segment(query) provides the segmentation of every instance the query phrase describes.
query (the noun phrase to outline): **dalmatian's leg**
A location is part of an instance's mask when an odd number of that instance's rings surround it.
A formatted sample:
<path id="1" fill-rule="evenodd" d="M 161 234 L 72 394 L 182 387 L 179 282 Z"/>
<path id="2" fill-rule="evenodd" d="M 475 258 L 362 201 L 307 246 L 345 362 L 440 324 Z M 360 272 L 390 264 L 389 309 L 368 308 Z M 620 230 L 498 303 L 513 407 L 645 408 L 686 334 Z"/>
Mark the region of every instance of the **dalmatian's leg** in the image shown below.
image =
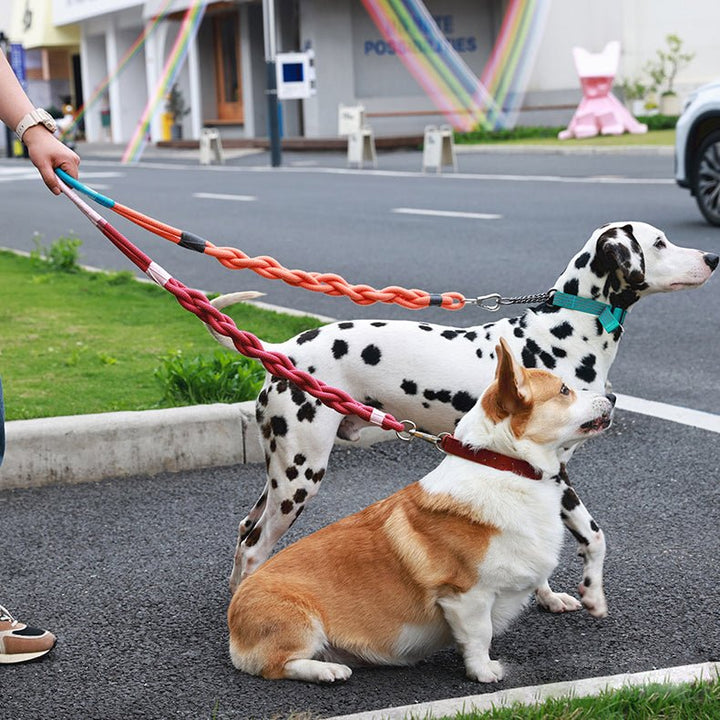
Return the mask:
<path id="1" fill-rule="evenodd" d="M 603 567 L 606 550 L 605 534 L 592 517 L 572 487 L 568 487 L 564 493 L 562 502 L 563 506 L 562 518 L 566 526 L 576 539 L 578 543 L 578 554 L 583 560 L 583 579 L 578 589 L 582 599 L 583 606 L 595 617 L 602 618 L 608 614 L 607 603 L 603 586 Z"/>
<path id="2" fill-rule="evenodd" d="M 577 610 L 583 606 L 594 616 L 599 618 L 607 616 L 607 605 L 603 587 L 603 565 L 606 548 L 604 534 L 587 510 L 575 491 L 570 485 L 569 479 L 563 467 L 557 482 L 564 488 L 562 500 L 561 516 L 566 526 L 578 542 L 578 553 L 583 559 L 583 580 L 579 587 L 582 603 L 566 593 L 554 593 L 547 582 L 535 590 L 537 604 L 551 612 L 561 612 Z"/>
<path id="3" fill-rule="evenodd" d="M 230 583 L 233 592 L 243 578 L 255 571 L 269 556 L 277 542 L 302 512 L 309 501 L 319 490 L 336 434 L 343 417 L 283 380 L 274 379 L 266 386 L 258 400 L 257 413 L 266 457 L 267 479 L 265 491 L 250 513 L 241 523 Z"/>

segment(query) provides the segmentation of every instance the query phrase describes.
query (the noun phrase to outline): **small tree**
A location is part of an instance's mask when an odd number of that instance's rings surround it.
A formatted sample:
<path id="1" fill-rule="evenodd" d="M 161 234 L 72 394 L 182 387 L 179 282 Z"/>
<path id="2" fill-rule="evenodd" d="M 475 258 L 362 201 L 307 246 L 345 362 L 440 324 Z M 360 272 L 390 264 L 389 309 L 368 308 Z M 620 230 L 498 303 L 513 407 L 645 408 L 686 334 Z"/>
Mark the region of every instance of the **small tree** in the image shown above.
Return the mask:
<path id="1" fill-rule="evenodd" d="M 696 53 L 682 53 L 683 40 L 675 34 L 666 35 L 667 50 L 661 49 L 656 50 L 657 59 L 649 61 L 645 66 L 645 70 L 651 77 L 653 84 L 653 89 L 665 96 L 670 95 L 675 95 L 674 84 L 677 74 L 681 68 L 689 64 L 694 57 Z M 661 89 L 664 84 L 666 89 Z"/>
<path id="2" fill-rule="evenodd" d="M 190 108 L 186 106 L 183 94 L 175 82 L 169 91 L 166 101 L 165 110 L 172 116 L 173 126 L 180 130 L 182 123 L 182 118 L 190 112 Z M 177 135 L 181 135 L 180 131 Z"/>

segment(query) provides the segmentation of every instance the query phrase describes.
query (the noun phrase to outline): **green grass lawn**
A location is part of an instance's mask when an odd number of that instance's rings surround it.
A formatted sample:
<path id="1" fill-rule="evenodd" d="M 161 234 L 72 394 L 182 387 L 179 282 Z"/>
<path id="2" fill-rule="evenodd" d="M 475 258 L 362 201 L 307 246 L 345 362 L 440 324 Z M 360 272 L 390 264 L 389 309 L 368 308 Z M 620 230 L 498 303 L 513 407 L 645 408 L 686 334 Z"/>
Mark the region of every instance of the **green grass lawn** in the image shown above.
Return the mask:
<path id="1" fill-rule="evenodd" d="M 717 720 L 720 716 L 720 680 L 679 685 L 649 685 L 639 688 L 625 688 L 615 691 L 607 691 L 595 697 L 551 699 L 536 705 L 515 704 L 508 707 L 499 707 L 487 712 L 465 713 L 443 717 L 436 720 Z"/>
<path id="2" fill-rule="evenodd" d="M 4 387 L 6 419 L 10 420 L 161 407 L 162 388 L 153 375 L 163 356 L 181 349 L 184 355 L 213 354 L 218 346 L 198 319 L 180 306 L 173 296 L 155 285 L 138 282 L 128 273 L 110 274 L 84 272 L 68 273 L 49 271 L 41 261 L 0 251 L 0 285 L 3 301 L 0 310 L 0 372 Z M 242 304 L 227 312 L 241 329 L 249 331 L 268 341 L 280 341 L 320 323 L 314 319 L 286 316 Z"/>

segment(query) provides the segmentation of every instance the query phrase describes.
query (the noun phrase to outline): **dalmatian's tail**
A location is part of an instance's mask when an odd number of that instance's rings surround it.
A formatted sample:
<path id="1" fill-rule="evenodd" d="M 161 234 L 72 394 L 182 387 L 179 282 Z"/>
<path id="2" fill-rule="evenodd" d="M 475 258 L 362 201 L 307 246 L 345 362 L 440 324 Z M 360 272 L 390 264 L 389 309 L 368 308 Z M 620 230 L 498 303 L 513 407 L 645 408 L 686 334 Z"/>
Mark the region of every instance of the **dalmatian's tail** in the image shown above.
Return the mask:
<path id="1" fill-rule="evenodd" d="M 220 310 L 238 303 L 256 299 L 265 295 L 264 293 L 253 291 L 244 291 L 221 295 L 209 301 L 216 309 Z M 207 330 L 219 344 L 226 348 L 237 352 L 237 349 L 230 338 L 220 334 L 207 324 L 204 324 Z"/>

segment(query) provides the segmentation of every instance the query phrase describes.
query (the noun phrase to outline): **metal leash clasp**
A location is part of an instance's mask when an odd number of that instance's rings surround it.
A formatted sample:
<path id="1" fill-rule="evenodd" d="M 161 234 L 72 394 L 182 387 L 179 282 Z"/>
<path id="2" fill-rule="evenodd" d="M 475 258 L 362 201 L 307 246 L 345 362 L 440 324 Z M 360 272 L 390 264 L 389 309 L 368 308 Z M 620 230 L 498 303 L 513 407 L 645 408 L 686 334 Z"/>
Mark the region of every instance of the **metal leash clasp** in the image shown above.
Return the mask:
<path id="1" fill-rule="evenodd" d="M 501 303 L 501 296 L 498 292 L 480 296 L 475 299 L 472 302 L 483 309 L 490 312 L 495 312 L 499 310 Z"/>
<path id="2" fill-rule="evenodd" d="M 405 428 L 401 431 L 396 431 L 397 437 L 401 440 L 408 442 L 415 438 L 421 439 L 434 445 L 440 452 L 444 452 L 441 445 L 442 440 L 444 436 L 449 435 L 449 433 L 441 433 L 439 436 L 417 430 L 417 426 L 413 421 L 405 420 L 400 422 Z"/>

